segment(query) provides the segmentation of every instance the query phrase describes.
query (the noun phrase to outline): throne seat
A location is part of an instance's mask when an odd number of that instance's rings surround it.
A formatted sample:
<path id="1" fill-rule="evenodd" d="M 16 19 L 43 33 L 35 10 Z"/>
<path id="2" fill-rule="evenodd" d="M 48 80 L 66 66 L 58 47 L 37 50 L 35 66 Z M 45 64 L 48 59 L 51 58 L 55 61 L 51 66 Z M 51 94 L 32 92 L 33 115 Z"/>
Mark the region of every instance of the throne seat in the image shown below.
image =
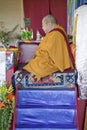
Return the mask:
<path id="1" fill-rule="evenodd" d="M 63 72 L 55 72 L 43 78 L 42 78 L 38 81 L 37 82 L 34 78 L 34 77 L 35 76 L 30 73 L 25 74 L 21 72 L 21 73 L 19 76 L 20 70 L 17 70 L 14 75 L 13 78 L 13 83 L 15 87 L 19 85 L 20 86 L 22 87 L 20 88 L 41 88 L 39 87 L 43 88 L 41 87 L 46 88 L 51 88 L 64 87 L 68 87 L 73 84 L 76 84 L 76 78 L 77 80 L 76 76 L 77 77 L 76 71 L 71 71 L 71 70 Z"/>

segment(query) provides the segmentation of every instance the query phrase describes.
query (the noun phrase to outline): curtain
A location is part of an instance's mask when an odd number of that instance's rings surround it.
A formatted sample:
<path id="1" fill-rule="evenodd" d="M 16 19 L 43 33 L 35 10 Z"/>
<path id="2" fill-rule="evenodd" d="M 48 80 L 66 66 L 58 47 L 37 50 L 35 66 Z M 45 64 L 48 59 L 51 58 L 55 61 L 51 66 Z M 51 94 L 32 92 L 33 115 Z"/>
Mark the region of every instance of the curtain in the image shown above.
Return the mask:
<path id="1" fill-rule="evenodd" d="M 57 19 L 59 24 L 61 24 L 65 29 L 66 31 L 66 20 L 67 22 L 66 18 L 67 20 L 66 11 L 67 5 L 65 4 L 67 4 L 66 0 L 23 0 L 24 10 L 24 17 L 29 18 L 31 19 L 30 28 L 33 29 L 34 37 L 35 40 L 36 38 L 36 33 L 37 29 L 39 31 L 41 35 L 44 35 L 44 33 L 42 29 L 42 19 L 45 15 L 49 14 L 53 14 Z"/>
<path id="2" fill-rule="evenodd" d="M 63 26 L 65 29 L 66 31 L 67 21 L 67 12 L 66 14 L 67 8 L 67 1 L 65 0 L 50 0 L 50 8 L 51 12 L 56 18 L 59 24 Z"/>

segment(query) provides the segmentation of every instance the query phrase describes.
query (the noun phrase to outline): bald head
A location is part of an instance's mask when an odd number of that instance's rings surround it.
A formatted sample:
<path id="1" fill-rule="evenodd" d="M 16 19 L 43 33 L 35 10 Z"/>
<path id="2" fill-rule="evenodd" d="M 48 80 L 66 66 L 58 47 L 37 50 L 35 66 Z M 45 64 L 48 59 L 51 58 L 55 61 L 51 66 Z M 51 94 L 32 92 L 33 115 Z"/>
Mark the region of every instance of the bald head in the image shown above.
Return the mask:
<path id="1" fill-rule="evenodd" d="M 42 27 L 45 33 L 49 32 L 50 31 L 57 25 L 57 21 L 55 17 L 52 15 L 46 15 L 42 20 Z"/>
<path id="2" fill-rule="evenodd" d="M 48 23 L 57 24 L 57 22 L 56 18 L 52 15 L 46 15 L 43 19 L 42 21 L 45 21 L 43 22 L 47 24 Z"/>

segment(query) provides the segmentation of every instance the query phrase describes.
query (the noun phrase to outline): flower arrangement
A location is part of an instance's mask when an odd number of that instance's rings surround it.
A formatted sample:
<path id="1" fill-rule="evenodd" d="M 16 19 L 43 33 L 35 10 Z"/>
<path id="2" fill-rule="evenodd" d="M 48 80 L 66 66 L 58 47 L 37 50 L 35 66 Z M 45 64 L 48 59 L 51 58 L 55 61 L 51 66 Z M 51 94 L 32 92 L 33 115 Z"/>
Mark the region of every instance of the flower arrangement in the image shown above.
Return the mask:
<path id="1" fill-rule="evenodd" d="M 27 41 L 28 39 L 28 41 L 32 39 L 33 37 L 33 32 L 31 28 L 29 31 L 30 23 L 30 18 L 24 18 L 24 23 L 25 25 L 24 29 L 21 30 L 21 39 L 25 41 Z"/>
<path id="2" fill-rule="evenodd" d="M 17 25 L 10 31 L 7 30 L 4 26 L 5 25 L 1 25 L 0 28 L 0 41 L 4 47 L 6 47 L 10 45 L 13 41 L 15 39 L 16 39 L 17 36 L 13 33 L 15 32 L 19 25 Z"/>
<path id="3" fill-rule="evenodd" d="M 30 31 L 24 29 L 21 34 L 21 39 L 26 40 L 31 40 L 32 38 L 32 30 L 28 30 Z"/>
<path id="4" fill-rule="evenodd" d="M 0 84 L 0 130 L 9 130 L 11 123 L 14 110 L 14 103 L 15 99 L 14 101 L 13 89 L 12 85 L 8 86 L 7 83 L 4 82 L 1 86 Z"/>

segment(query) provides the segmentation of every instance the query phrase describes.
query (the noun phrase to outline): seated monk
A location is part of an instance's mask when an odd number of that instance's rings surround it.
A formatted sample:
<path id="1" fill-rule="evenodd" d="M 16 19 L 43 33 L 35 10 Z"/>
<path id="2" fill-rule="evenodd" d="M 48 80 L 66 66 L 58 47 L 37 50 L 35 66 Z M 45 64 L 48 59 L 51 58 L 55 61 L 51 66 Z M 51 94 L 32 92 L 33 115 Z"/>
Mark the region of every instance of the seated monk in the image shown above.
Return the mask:
<path id="1" fill-rule="evenodd" d="M 46 34 L 44 38 L 42 39 L 40 44 L 39 45 L 37 50 L 36 50 L 34 58 L 29 61 L 29 63 L 28 63 L 22 68 L 28 72 L 32 73 L 37 79 L 38 81 L 41 78 L 51 74 L 58 71 L 63 72 L 65 70 L 70 69 L 68 68 L 74 69 L 74 64 L 73 66 L 72 61 L 70 57 L 68 47 L 67 49 L 66 39 L 64 38 L 64 34 L 67 38 L 67 35 L 64 29 L 58 24 L 57 23 L 57 22 L 54 16 L 50 15 L 45 16 L 42 20 L 42 28 Z M 63 33 L 63 34 L 59 31 L 58 30 L 58 29 L 62 31 Z"/>
<path id="2" fill-rule="evenodd" d="M 13 83 L 14 85 L 15 79 L 14 77 L 17 76 L 16 79 L 17 83 L 21 83 L 20 82 L 27 73 L 31 80 L 30 81 L 31 83 L 34 79 L 35 82 L 41 81 L 39 80 L 54 73 L 55 72 L 60 71 L 58 72 L 63 72 L 69 69 L 74 70 L 75 68 L 73 56 L 71 52 L 69 44 L 67 38 L 68 40 L 67 35 L 65 31 L 57 22 L 54 16 L 50 15 L 46 15 L 42 20 L 42 28 L 46 34 L 44 38 L 41 41 L 41 42 L 38 47 L 35 53 L 34 58 L 33 58 L 24 66 L 22 71 L 16 71 L 15 75 L 13 75 Z"/>

